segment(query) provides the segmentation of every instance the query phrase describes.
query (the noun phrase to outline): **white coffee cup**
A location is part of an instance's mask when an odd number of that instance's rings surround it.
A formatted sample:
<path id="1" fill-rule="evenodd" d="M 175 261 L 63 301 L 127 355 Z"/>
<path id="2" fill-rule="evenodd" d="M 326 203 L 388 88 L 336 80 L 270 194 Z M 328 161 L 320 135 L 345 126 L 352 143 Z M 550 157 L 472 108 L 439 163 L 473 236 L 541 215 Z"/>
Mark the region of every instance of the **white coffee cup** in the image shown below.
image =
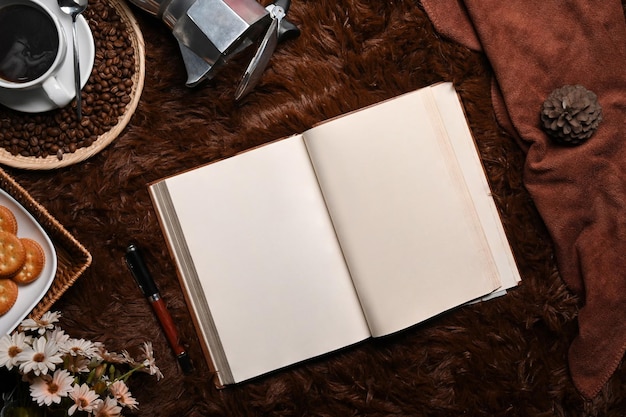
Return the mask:
<path id="1" fill-rule="evenodd" d="M 57 107 L 64 107 L 74 98 L 75 94 L 73 90 L 69 90 L 58 80 L 58 75 L 65 58 L 67 50 L 67 42 L 64 28 L 54 12 L 39 0 L 10 0 L 0 5 L 0 89 L 4 89 L 4 94 L 18 94 L 38 89 L 44 92 L 45 96 Z"/>

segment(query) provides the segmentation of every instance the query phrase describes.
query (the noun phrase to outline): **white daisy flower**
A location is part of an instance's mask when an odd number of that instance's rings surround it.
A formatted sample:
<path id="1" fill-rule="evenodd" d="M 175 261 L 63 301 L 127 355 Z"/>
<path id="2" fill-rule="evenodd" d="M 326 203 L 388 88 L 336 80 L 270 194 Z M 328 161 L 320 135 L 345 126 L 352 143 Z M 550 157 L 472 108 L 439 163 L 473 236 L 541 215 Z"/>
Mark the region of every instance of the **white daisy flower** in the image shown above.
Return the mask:
<path id="1" fill-rule="evenodd" d="M 127 359 L 124 355 L 114 352 L 110 352 L 106 350 L 103 346 L 99 346 L 97 341 L 98 351 L 98 358 L 106 362 L 117 364 L 124 364 L 128 363 Z"/>
<path id="2" fill-rule="evenodd" d="M 31 371 L 36 375 L 45 374 L 56 369 L 56 365 L 63 362 L 61 355 L 55 342 L 48 342 L 45 337 L 41 337 L 34 340 L 32 346 L 28 346 L 17 356 L 20 370 L 25 374 Z"/>
<path id="3" fill-rule="evenodd" d="M 82 385 L 73 385 L 72 389 L 69 393 L 69 397 L 75 402 L 68 410 L 68 415 L 71 416 L 77 411 L 83 411 L 90 413 L 102 402 L 97 393 L 91 389 L 87 384 L 83 383 Z"/>
<path id="4" fill-rule="evenodd" d="M 59 346 L 60 346 L 67 342 L 70 338 L 71 337 L 67 334 L 66 334 L 64 330 L 57 326 L 55 326 L 55 327 L 52 331 L 48 331 L 46 334 L 46 338 L 50 341 L 54 341 Z"/>
<path id="5" fill-rule="evenodd" d="M 121 405 L 133 409 L 138 409 L 138 403 L 130 392 L 128 387 L 124 381 L 119 380 L 112 383 L 108 388 L 109 391 L 113 397 Z"/>
<path id="6" fill-rule="evenodd" d="M 64 367 L 72 373 L 74 374 L 81 373 L 87 373 L 91 371 L 89 367 L 90 363 L 90 359 L 82 356 L 74 356 L 68 355 L 64 358 L 65 364 L 64 362 Z"/>
<path id="7" fill-rule="evenodd" d="M 151 342 L 144 342 L 142 349 L 145 356 L 145 360 L 143 361 L 143 365 L 147 368 L 150 375 L 155 375 L 159 381 L 163 376 L 163 375 L 158 367 L 157 367 Z"/>
<path id="8" fill-rule="evenodd" d="M 124 363 L 128 364 L 133 367 L 134 367 L 142 365 L 134 359 L 127 350 L 126 351 L 125 349 L 121 351 L 121 354 L 124 359 Z"/>
<path id="9" fill-rule="evenodd" d="M 19 363 L 18 357 L 23 351 L 29 347 L 33 339 L 21 332 L 16 332 L 11 335 L 5 335 L 0 338 L 0 367 L 4 366 L 9 370 L 18 365 Z"/>
<path id="10" fill-rule="evenodd" d="M 22 322 L 20 326 L 22 330 L 26 330 L 37 331 L 41 336 L 48 330 L 54 329 L 55 325 L 59 320 L 61 313 L 59 312 L 47 312 L 42 315 L 41 319 L 36 320 L 32 319 L 26 319 Z"/>
<path id="11" fill-rule="evenodd" d="M 104 401 L 100 401 L 98 405 L 94 408 L 92 412 L 95 417 L 117 417 L 121 416 L 122 408 L 117 405 L 117 401 L 113 398 L 107 397 Z"/>
<path id="12" fill-rule="evenodd" d="M 30 391 L 32 399 L 37 402 L 40 407 L 44 405 L 48 406 L 53 403 L 60 404 L 62 397 L 67 397 L 70 391 L 72 390 L 73 378 L 66 370 L 61 369 L 54 372 L 53 376 L 48 375 L 44 375 L 36 378 L 30 385 Z"/>
<path id="13" fill-rule="evenodd" d="M 60 350 L 73 356 L 83 356 L 89 358 L 95 358 L 98 354 L 98 349 L 96 345 L 91 341 L 83 339 L 79 339 L 69 338 L 66 342 L 60 345 Z"/>

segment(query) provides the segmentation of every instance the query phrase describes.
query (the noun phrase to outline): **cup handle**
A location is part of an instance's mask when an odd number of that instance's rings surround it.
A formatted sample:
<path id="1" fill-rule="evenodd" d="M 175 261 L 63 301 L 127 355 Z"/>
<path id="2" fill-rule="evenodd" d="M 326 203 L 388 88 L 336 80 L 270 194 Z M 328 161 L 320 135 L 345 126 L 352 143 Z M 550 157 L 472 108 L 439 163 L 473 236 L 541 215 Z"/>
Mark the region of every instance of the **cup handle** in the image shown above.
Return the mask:
<path id="1" fill-rule="evenodd" d="M 42 85 L 45 92 L 48 97 L 56 106 L 60 108 L 64 107 L 71 102 L 74 97 L 74 95 L 66 90 L 59 82 L 56 77 L 52 76 L 46 79 Z"/>

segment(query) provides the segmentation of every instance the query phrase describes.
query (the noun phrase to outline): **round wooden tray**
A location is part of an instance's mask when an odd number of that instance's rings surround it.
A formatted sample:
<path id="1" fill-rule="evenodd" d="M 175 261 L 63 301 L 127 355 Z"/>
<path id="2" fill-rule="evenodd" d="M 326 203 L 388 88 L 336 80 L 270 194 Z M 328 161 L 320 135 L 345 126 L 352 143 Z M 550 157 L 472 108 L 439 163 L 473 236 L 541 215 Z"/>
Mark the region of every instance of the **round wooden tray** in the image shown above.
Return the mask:
<path id="1" fill-rule="evenodd" d="M 75 151 L 70 153 L 64 153 L 61 160 L 55 154 L 43 157 L 15 155 L 0 146 L 0 164 L 22 169 L 37 170 L 46 170 L 55 169 L 78 163 L 98 153 L 111 143 L 127 125 L 136 109 L 144 86 L 145 70 L 145 49 L 143 37 L 137 22 L 130 9 L 120 0 L 107 0 L 108 4 L 116 11 L 127 30 L 132 45 L 134 49 L 134 72 L 131 79 L 133 83 L 130 95 L 130 99 L 123 113 L 119 118 L 116 124 L 107 131 L 99 136 L 90 146 L 79 148 Z"/>

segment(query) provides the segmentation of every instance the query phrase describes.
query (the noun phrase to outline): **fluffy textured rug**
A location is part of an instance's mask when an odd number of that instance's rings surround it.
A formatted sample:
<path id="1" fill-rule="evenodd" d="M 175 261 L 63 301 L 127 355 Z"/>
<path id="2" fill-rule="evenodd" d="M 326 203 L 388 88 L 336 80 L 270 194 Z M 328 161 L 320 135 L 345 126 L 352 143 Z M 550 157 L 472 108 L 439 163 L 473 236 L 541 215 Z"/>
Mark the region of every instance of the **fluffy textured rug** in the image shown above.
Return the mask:
<path id="1" fill-rule="evenodd" d="M 8 169 L 11 174 L 93 254 L 93 264 L 53 307 L 63 312 L 62 324 L 72 336 L 104 341 L 111 350 L 133 349 L 146 339 L 153 342 L 164 380 L 140 376 L 130 385 L 141 406 L 136 415 L 155 416 L 340 416 L 357 415 L 380 416 L 626 416 L 626 368 L 623 363 L 596 398 L 586 402 L 573 386 L 568 369 L 567 350 L 577 331 L 577 312 L 581 302 L 565 286 L 556 269 L 551 241 L 522 182 L 523 151 L 495 122 L 490 94 L 491 69 L 485 56 L 439 36 L 418 1 L 293 1 L 288 18 L 300 27 L 303 35 L 280 45 L 258 87 L 238 104 L 232 98 L 243 68 L 235 63 L 220 72 L 217 77 L 193 89 L 185 88 L 186 73 L 176 42 L 165 25 L 134 7 L 146 44 L 146 75 L 144 92 L 129 125 L 109 147 L 87 161 L 59 170 L 36 172 Z M 453 81 L 460 94 L 523 278 L 522 285 L 503 298 L 459 309 L 391 337 L 370 341 L 245 384 L 218 391 L 212 387 L 196 335 L 146 189 L 147 182 L 304 130 L 321 121 L 438 81 Z M 195 372 L 187 377 L 181 373 L 153 313 L 122 262 L 124 249 L 131 240 L 140 244 L 194 362 Z"/>

